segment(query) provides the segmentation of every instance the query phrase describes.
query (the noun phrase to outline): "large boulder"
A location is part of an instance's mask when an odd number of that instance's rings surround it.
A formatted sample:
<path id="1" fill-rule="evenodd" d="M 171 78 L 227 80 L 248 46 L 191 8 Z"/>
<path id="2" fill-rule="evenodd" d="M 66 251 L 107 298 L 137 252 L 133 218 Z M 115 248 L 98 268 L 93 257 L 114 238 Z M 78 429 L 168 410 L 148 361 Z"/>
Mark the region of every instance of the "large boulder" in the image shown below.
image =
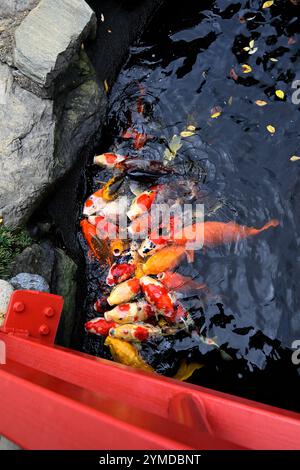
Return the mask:
<path id="1" fill-rule="evenodd" d="M 83 40 L 92 33 L 95 34 L 96 28 L 96 18 L 92 9 L 82 0 L 41 0 L 37 7 L 33 9 L 16 30 L 15 35 L 15 64 L 19 71 L 32 80 L 42 86 L 46 88 L 50 86 L 55 78 L 65 72 L 80 46 Z"/>

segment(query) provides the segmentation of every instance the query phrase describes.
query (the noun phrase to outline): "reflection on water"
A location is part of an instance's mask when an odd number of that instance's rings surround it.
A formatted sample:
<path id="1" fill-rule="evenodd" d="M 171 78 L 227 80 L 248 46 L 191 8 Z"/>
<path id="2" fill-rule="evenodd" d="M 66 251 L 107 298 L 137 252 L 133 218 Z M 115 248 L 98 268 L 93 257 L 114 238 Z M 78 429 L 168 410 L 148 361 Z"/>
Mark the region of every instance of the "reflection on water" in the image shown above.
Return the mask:
<path id="1" fill-rule="evenodd" d="M 121 72 L 110 98 L 110 109 L 101 152 L 109 150 L 161 161 L 173 137 L 192 126 L 192 135 L 181 138 L 181 146 L 173 162 L 188 183 L 194 180 L 205 195 L 206 220 L 235 221 L 239 224 L 258 227 L 274 217 L 280 221 L 280 226 L 239 242 L 205 249 L 198 253 L 192 272 L 190 266 L 182 266 L 180 271 L 208 285 L 210 295 L 187 297 L 184 301 L 197 327 L 193 334 L 183 332 L 174 337 L 151 342 L 142 347 L 142 356 L 162 374 L 173 375 L 181 357 L 185 357 L 202 362 L 207 366 L 193 374 L 193 382 L 236 393 L 294 409 L 299 409 L 297 394 L 299 387 L 297 371 L 291 362 L 289 349 L 293 341 L 300 338 L 300 312 L 297 282 L 300 277 L 298 248 L 300 243 L 299 180 L 299 161 L 289 161 L 293 155 L 300 155 L 300 106 L 292 103 L 292 82 L 300 77 L 300 9 L 290 1 L 278 1 L 270 8 L 263 9 L 260 1 L 206 1 L 173 6 L 167 1 L 138 43 L 131 49 L 129 59 Z M 91 306 L 99 293 L 100 268 L 94 263 L 88 263 L 86 269 L 87 285 L 87 317 L 92 318 L 96 315 Z M 121 134 L 129 128 L 149 137 L 142 149 L 135 148 L 134 139 L 124 139 Z M 83 349 L 93 354 L 102 355 L 101 340 L 86 336 Z M 89 171 L 90 193 L 108 176 L 92 167 Z M 215 345 L 207 344 L 202 337 L 214 339 Z M 276 96 L 276 90 L 284 91 L 284 95 Z M 256 104 L 257 100 L 267 103 L 263 106 Z M 271 125 L 275 134 L 266 128 Z"/>

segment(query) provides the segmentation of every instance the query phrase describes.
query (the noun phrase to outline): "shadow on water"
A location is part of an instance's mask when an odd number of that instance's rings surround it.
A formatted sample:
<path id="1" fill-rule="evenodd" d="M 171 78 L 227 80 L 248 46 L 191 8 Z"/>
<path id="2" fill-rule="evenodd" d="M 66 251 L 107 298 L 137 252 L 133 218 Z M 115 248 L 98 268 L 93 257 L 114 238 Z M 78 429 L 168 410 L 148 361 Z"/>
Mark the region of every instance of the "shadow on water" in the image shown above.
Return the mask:
<path id="1" fill-rule="evenodd" d="M 167 0 L 138 43 L 131 48 L 129 59 L 120 74 L 110 96 L 110 106 L 102 144 L 98 152 L 112 151 L 161 161 L 168 142 L 190 125 L 196 128 L 194 135 L 182 139 L 182 146 L 174 161 L 188 185 L 193 180 L 208 197 L 205 201 L 206 220 L 233 221 L 243 225 L 261 227 L 270 219 L 278 219 L 281 225 L 239 242 L 205 249 L 198 253 L 193 269 L 183 265 L 181 273 L 194 275 L 199 282 L 205 282 L 212 296 L 188 296 L 183 302 L 190 312 L 196 326 L 194 333 L 181 332 L 174 336 L 150 342 L 142 346 L 141 355 L 161 374 L 173 376 L 182 357 L 206 364 L 204 368 L 193 374 L 192 382 L 298 411 L 299 380 L 297 367 L 291 362 L 292 342 L 300 338 L 300 303 L 297 284 L 300 275 L 299 260 L 300 226 L 299 207 L 299 163 L 290 161 L 290 156 L 299 154 L 300 106 L 292 102 L 292 81 L 300 77 L 300 9 L 290 1 L 278 1 L 270 8 L 262 9 L 262 1 L 207 1 L 183 3 L 175 8 Z M 99 295 L 99 280 L 103 279 L 104 269 L 89 259 L 85 269 L 85 320 L 97 316 L 92 305 Z M 132 142 L 119 137 L 130 126 L 151 137 L 141 150 L 134 149 Z M 82 350 L 99 356 L 110 357 L 100 338 L 86 334 Z M 99 187 L 99 181 L 105 181 L 109 175 L 91 165 L 87 171 L 88 189 L 82 200 Z M 207 344 L 199 339 L 202 335 L 215 341 L 216 345 Z M 275 90 L 282 90 L 285 94 L 284 100 L 276 97 Z M 136 103 L 141 97 L 143 112 L 137 112 Z M 273 135 L 266 129 L 270 124 L 277 130 Z M 244 73 L 243 63 L 251 67 L 250 73 Z M 266 106 L 257 106 L 256 100 L 266 101 Z M 216 110 L 219 116 L 211 119 Z"/>

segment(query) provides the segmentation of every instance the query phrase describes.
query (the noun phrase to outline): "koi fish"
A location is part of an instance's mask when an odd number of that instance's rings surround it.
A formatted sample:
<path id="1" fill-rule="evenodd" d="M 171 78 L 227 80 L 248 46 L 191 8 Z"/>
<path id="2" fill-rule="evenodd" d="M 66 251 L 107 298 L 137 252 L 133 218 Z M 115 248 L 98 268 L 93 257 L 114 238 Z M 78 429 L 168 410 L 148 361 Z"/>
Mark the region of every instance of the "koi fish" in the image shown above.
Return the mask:
<path id="1" fill-rule="evenodd" d="M 263 231 L 268 229 L 271 227 L 275 227 L 279 225 L 278 220 L 272 219 L 259 229 L 253 227 L 241 226 L 233 222 L 229 222 L 225 223 L 221 222 L 208 222 L 200 223 L 200 222 L 184 228 L 183 233 L 174 233 L 174 239 L 177 244 L 186 244 L 190 242 L 196 242 L 200 230 L 204 235 L 204 246 L 213 246 L 228 243 L 256 235 Z"/>
<path id="2" fill-rule="evenodd" d="M 115 240 L 111 240 L 110 245 L 111 251 L 113 255 L 113 256 L 118 257 L 124 252 L 127 247 L 128 246 L 124 240 L 120 239 L 113 239 Z"/>
<path id="3" fill-rule="evenodd" d="M 89 248 L 94 256 L 101 262 L 106 262 L 111 265 L 111 255 L 108 244 L 107 240 L 100 240 L 97 236 L 96 231 L 96 227 L 91 224 L 86 220 L 81 220 L 80 224 L 83 235 L 87 243 Z"/>
<path id="4" fill-rule="evenodd" d="M 180 363 L 179 369 L 173 378 L 182 381 L 184 381 L 188 379 L 192 376 L 195 371 L 200 369 L 205 366 L 204 365 L 196 362 L 187 363 L 187 361 L 183 359 Z"/>
<path id="5" fill-rule="evenodd" d="M 105 312 L 104 316 L 107 321 L 114 321 L 121 324 L 131 323 L 139 321 L 145 321 L 154 316 L 154 311 L 152 307 L 145 301 L 142 300 L 138 302 L 128 303 L 119 305 L 107 312 Z"/>
<path id="6" fill-rule="evenodd" d="M 125 139 L 133 139 L 134 145 L 134 147 L 136 150 L 140 150 L 145 144 L 149 138 L 149 136 L 147 134 L 138 132 L 137 130 L 129 128 L 129 129 L 122 134 L 122 137 Z"/>
<path id="7" fill-rule="evenodd" d="M 99 212 L 107 205 L 107 201 L 103 198 L 103 188 L 101 188 L 89 197 L 86 201 L 84 205 L 83 211 L 83 215 L 87 216 L 91 216 Z"/>
<path id="8" fill-rule="evenodd" d="M 195 290 L 200 290 L 207 289 L 206 285 L 193 280 L 191 277 L 187 277 L 175 272 L 165 271 L 157 275 L 158 280 L 169 290 L 173 290 L 179 292 L 186 293 Z"/>
<path id="9" fill-rule="evenodd" d="M 109 348 L 114 361 L 122 364 L 143 370 L 151 372 L 155 372 L 153 368 L 149 365 L 141 358 L 136 349 L 132 344 L 125 341 L 107 336 L 104 344 Z"/>
<path id="10" fill-rule="evenodd" d="M 118 324 L 112 321 L 108 321 L 103 318 L 97 317 L 85 323 L 85 330 L 89 333 L 90 333 L 102 336 L 106 336 L 108 335 L 111 328 L 115 328 Z"/>
<path id="11" fill-rule="evenodd" d="M 150 324 L 143 323 L 139 324 L 128 324 L 118 325 L 114 327 L 109 330 L 109 336 L 113 338 L 121 339 L 130 342 L 143 342 L 155 338 L 162 336 L 161 329 Z"/>
<path id="12" fill-rule="evenodd" d="M 171 245 L 163 248 L 158 252 L 154 254 L 144 263 L 143 268 L 145 275 L 151 274 L 155 275 L 165 271 L 174 269 L 180 262 L 186 254 L 186 250 L 184 246 Z"/>
<path id="13" fill-rule="evenodd" d="M 131 301 L 137 296 L 140 291 L 140 284 L 138 278 L 133 278 L 119 284 L 113 288 L 107 300 L 110 306 L 117 305 L 121 303 L 126 303 Z"/>
<path id="14" fill-rule="evenodd" d="M 126 196 L 123 196 L 114 201 L 108 202 L 107 202 L 105 206 L 101 209 L 101 215 L 102 215 L 113 220 L 117 220 L 116 219 L 126 215 L 128 201 Z"/>
<path id="15" fill-rule="evenodd" d="M 105 184 L 103 188 L 102 197 L 107 201 L 111 201 L 115 199 L 116 199 L 119 190 L 124 182 L 124 175 L 121 174 L 113 177 Z"/>
<path id="16" fill-rule="evenodd" d="M 107 297 L 105 296 L 101 296 L 94 304 L 94 310 L 98 313 L 105 313 L 110 307 L 107 301 Z"/>
<path id="17" fill-rule="evenodd" d="M 149 228 L 151 225 L 151 215 L 147 212 L 132 220 L 131 224 L 128 228 L 128 232 L 131 237 L 137 238 L 141 238 L 147 235 Z"/>
<path id="18" fill-rule="evenodd" d="M 94 164 L 98 165 L 99 166 L 104 166 L 108 168 L 114 168 L 116 164 L 123 162 L 128 157 L 117 154 L 111 153 L 105 153 L 94 157 Z"/>
<path id="19" fill-rule="evenodd" d="M 131 206 L 128 212 L 127 213 L 128 219 L 133 220 L 140 216 L 149 211 L 155 199 L 157 192 L 156 188 L 155 190 L 151 190 L 145 191 L 133 199 Z"/>
<path id="20" fill-rule="evenodd" d="M 109 238 L 110 239 L 118 236 L 119 230 L 118 226 L 115 224 L 111 222 L 105 217 L 101 215 L 98 216 L 90 216 L 89 215 L 88 220 L 92 225 L 96 226 L 96 231 L 98 238 L 105 239 Z"/>
<path id="21" fill-rule="evenodd" d="M 130 178 L 138 180 L 143 179 L 143 180 L 148 179 L 152 180 L 160 176 L 172 173 L 177 174 L 173 168 L 169 167 L 158 161 L 154 160 L 146 160 L 135 158 L 129 158 L 117 164 L 114 167 L 118 170 L 125 172 Z"/>
<path id="22" fill-rule="evenodd" d="M 157 241 L 157 243 L 153 241 L 148 237 L 141 243 L 141 245 L 138 251 L 139 254 L 142 258 L 153 255 L 164 248 L 168 243 L 168 242 L 163 239 L 159 240 L 155 240 Z"/>
<path id="23" fill-rule="evenodd" d="M 148 276 L 143 276 L 140 280 L 140 285 L 143 293 L 146 299 L 150 304 L 154 306 L 158 313 L 164 316 L 168 320 L 174 321 L 176 316 L 176 310 L 174 304 L 174 300 L 171 295 L 165 287 L 161 282 Z"/>
<path id="24" fill-rule="evenodd" d="M 138 255 L 134 244 L 132 243 L 128 252 L 122 254 L 119 258 L 111 267 L 107 276 L 106 281 L 107 285 L 113 286 L 122 282 L 132 277 L 135 272 L 137 261 Z"/>

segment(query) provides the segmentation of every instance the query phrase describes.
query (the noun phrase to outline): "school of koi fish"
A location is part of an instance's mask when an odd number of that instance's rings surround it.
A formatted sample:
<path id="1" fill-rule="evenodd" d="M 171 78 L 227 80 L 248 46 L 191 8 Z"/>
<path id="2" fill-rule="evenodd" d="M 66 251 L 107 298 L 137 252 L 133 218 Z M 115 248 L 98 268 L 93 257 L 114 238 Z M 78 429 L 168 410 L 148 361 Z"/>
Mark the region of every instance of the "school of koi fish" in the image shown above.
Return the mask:
<path id="1" fill-rule="evenodd" d="M 200 232 L 203 233 L 203 248 L 207 248 L 225 243 L 234 243 L 278 225 L 278 220 L 270 220 L 261 228 L 249 227 L 230 222 L 209 221 L 205 222 L 193 222 L 179 233 L 176 217 L 171 217 L 168 221 L 160 220 L 154 228 L 151 220 L 154 204 L 166 203 L 171 206 L 183 198 L 187 198 L 189 202 L 196 202 L 199 194 L 196 184 L 190 183 L 188 190 L 178 174 L 175 182 L 156 183 L 162 175 L 167 178 L 176 173 L 170 164 L 111 153 L 105 153 L 94 157 L 94 163 L 115 174 L 86 200 L 84 205 L 81 229 L 91 256 L 107 267 L 106 284 L 111 289 L 108 296 L 100 295 L 94 306 L 95 318 L 85 323 L 85 328 L 88 333 L 105 337 L 105 344 L 109 349 L 114 360 L 124 364 L 150 371 L 155 370 L 139 356 L 139 345 L 158 337 L 173 335 L 184 329 L 192 334 L 194 325 L 193 319 L 180 301 L 182 293 L 208 291 L 207 286 L 191 278 L 178 273 L 177 269 L 183 262 L 194 263 L 195 251 L 189 247 Z M 176 378 L 186 380 L 201 364 L 181 362 Z M 125 231 L 118 222 L 125 217 L 128 224 Z M 141 137 L 134 135 L 138 146 L 142 147 Z M 124 186 L 131 189 L 131 197 L 124 193 Z M 200 339 L 205 342 L 213 341 L 200 335 Z M 142 179 L 143 185 L 138 184 Z"/>

